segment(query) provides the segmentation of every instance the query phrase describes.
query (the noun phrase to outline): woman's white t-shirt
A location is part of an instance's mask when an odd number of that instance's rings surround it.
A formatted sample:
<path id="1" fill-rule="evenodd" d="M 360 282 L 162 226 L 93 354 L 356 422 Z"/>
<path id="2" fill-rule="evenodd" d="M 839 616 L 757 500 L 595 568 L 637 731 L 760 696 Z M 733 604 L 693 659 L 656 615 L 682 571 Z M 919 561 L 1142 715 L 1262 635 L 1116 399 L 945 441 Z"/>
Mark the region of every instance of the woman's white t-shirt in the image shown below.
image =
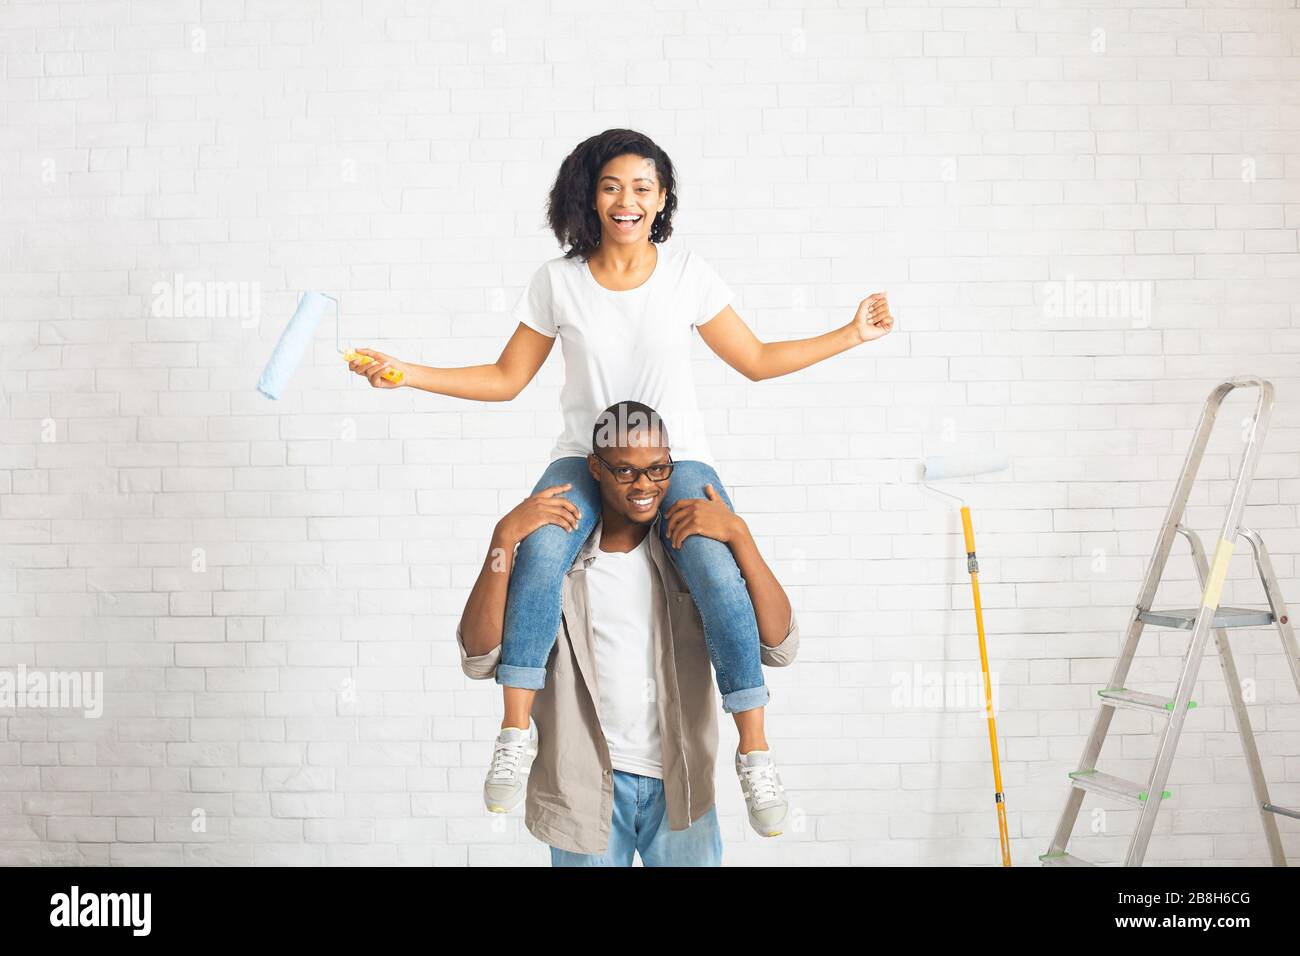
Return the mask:
<path id="1" fill-rule="evenodd" d="M 589 455 L 597 415 L 620 400 L 640 401 L 657 411 L 667 428 L 673 460 L 696 460 L 714 466 L 697 401 L 690 351 L 692 329 L 714 318 L 734 297 L 729 287 L 701 257 L 692 252 L 669 252 L 659 245 L 655 270 L 641 286 L 627 291 L 610 291 L 599 284 L 581 257 L 558 257 L 541 265 L 513 308 L 512 318 L 543 334 L 560 338 L 567 373 L 560 398 L 564 426 L 549 459 Z"/>

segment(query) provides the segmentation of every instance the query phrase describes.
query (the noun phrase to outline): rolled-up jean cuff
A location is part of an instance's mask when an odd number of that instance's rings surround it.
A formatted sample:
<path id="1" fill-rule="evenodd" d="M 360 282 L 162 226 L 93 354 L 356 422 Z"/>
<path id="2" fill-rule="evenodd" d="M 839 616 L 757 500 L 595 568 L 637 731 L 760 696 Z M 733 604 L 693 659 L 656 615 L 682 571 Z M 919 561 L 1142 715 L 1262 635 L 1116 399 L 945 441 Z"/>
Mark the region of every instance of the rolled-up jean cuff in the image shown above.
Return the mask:
<path id="1" fill-rule="evenodd" d="M 766 705 L 771 697 L 767 687 L 764 685 L 735 691 L 723 696 L 722 703 L 724 711 L 728 713 L 742 712 Z"/>
<path id="2" fill-rule="evenodd" d="M 539 690 L 545 686 L 546 668 L 541 668 L 498 664 L 495 674 L 496 683 L 503 685 L 524 689 Z"/>

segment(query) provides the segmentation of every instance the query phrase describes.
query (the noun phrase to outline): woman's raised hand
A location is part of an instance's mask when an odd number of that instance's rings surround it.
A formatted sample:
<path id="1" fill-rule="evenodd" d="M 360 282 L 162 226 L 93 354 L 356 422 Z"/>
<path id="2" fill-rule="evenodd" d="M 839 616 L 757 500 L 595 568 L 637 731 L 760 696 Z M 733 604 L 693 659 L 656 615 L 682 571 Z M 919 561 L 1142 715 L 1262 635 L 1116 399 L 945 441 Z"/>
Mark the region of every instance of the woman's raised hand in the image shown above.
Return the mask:
<path id="1" fill-rule="evenodd" d="M 883 337 L 893 329 L 893 319 L 884 293 L 875 293 L 861 301 L 851 324 L 863 343 Z"/>

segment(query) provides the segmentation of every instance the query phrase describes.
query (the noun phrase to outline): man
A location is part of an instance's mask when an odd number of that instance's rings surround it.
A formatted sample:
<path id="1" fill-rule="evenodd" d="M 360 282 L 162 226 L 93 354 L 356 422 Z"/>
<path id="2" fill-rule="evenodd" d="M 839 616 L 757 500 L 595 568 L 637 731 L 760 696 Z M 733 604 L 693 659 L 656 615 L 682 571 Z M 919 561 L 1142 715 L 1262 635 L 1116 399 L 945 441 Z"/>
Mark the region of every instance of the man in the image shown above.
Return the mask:
<path id="1" fill-rule="evenodd" d="M 787 596 L 760 555 L 746 525 L 708 485 L 705 499 L 682 500 L 663 515 L 632 504 L 666 489 L 673 468 L 666 429 L 653 409 L 636 402 L 621 402 L 601 414 L 630 425 L 587 459 L 601 490 L 602 514 L 563 582 L 562 623 L 532 710 L 540 736 L 520 729 L 503 729 L 484 791 L 527 787 L 525 824 L 535 837 L 551 845 L 552 865 L 631 865 L 637 851 L 645 865 L 720 865 L 722 848 L 713 798 L 717 724 L 714 687 L 701 619 L 683 579 L 658 539 L 659 521 L 682 534 L 701 534 L 727 543 L 736 557 L 760 623 L 761 661 L 768 666 L 787 666 L 797 654 L 798 630 Z M 571 528 L 573 504 L 559 496 L 566 484 L 531 495 L 497 523 L 487 558 L 467 602 L 457 633 L 463 671 L 473 679 L 492 678 L 499 659 L 509 574 L 515 545 L 545 522 Z M 751 819 L 770 829 L 782 825 L 789 811 L 779 777 L 764 752 L 736 756 Z M 772 622 L 789 620 L 788 627 L 776 634 Z"/>

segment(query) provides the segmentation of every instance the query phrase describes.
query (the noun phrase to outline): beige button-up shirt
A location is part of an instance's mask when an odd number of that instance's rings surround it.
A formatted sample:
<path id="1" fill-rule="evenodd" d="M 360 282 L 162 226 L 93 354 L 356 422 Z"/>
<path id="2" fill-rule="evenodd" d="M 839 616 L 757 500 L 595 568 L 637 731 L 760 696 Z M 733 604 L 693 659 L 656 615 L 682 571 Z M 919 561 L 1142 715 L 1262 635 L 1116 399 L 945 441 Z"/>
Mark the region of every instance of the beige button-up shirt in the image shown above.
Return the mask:
<path id="1" fill-rule="evenodd" d="M 600 519 L 562 581 L 562 622 L 547 667 L 546 683 L 534 699 L 533 716 L 539 732 L 539 748 L 527 784 L 525 824 L 537 840 L 576 853 L 603 853 L 608 847 L 612 819 L 613 769 L 600 722 L 595 649 L 589 617 L 585 570 L 599 557 Z M 717 713 L 721 708 L 704 639 L 702 619 L 685 582 L 658 537 L 659 515 L 648 532 L 650 553 L 657 579 L 653 590 L 655 689 L 663 751 L 664 788 L 670 829 L 685 830 L 714 804 L 714 772 L 718 743 Z M 473 679 L 493 678 L 500 656 L 500 646 L 481 656 L 468 657 L 458 623 L 457 639 L 463 672 Z M 794 613 L 784 641 L 773 648 L 760 644 L 761 662 L 768 666 L 786 666 L 795 659 L 800 641 Z"/>

